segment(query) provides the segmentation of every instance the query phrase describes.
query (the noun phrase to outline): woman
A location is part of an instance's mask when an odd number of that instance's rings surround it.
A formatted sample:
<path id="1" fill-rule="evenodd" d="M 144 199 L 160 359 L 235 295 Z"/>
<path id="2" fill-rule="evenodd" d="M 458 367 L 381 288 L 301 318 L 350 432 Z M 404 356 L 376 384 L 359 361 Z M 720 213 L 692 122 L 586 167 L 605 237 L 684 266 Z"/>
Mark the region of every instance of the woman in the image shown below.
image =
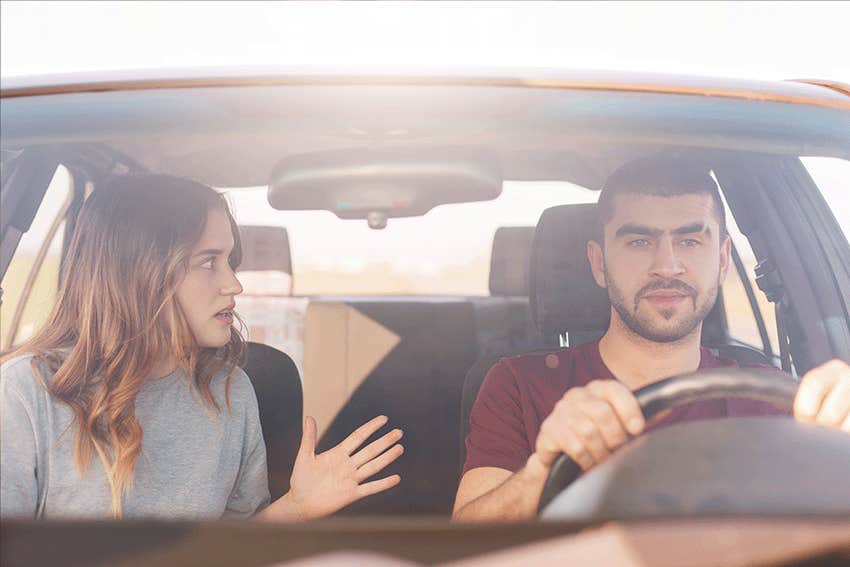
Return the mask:
<path id="1" fill-rule="evenodd" d="M 336 448 L 315 456 L 316 423 L 308 416 L 291 480 L 291 491 L 269 504 L 265 448 L 254 391 L 246 374 L 236 366 L 244 343 L 234 326 L 234 297 L 243 291 L 233 271 L 241 257 L 238 230 L 225 201 L 215 190 L 195 182 L 166 176 L 142 175 L 119 178 L 92 194 L 83 207 L 67 256 L 57 301 L 46 325 L 31 339 L 3 360 L 0 378 L 0 516 L 107 517 L 213 518 L 234 516 L 286 520 L 307 519 L 329 514 L 352 502 L 398 484 L 398 475 L 363 483 L 402 455 L 401 431 L 394 430 L 357 452 L 359 446 L 387 422 L 383 415 L 363 425 Z"/>

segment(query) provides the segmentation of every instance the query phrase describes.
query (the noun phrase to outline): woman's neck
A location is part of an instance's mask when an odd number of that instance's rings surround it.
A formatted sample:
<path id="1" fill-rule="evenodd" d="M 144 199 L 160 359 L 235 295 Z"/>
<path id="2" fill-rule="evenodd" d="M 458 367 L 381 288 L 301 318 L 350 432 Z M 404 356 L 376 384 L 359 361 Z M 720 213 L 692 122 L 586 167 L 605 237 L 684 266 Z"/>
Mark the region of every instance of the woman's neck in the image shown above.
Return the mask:
<path id="1" fill-rule="evenodd" d="M 154 365 L 148 375 L 147 380 L 154 380 L 166 377 L 175 371 L 177 367 L 177 361 L 173 356 L 157 361 Z"/>

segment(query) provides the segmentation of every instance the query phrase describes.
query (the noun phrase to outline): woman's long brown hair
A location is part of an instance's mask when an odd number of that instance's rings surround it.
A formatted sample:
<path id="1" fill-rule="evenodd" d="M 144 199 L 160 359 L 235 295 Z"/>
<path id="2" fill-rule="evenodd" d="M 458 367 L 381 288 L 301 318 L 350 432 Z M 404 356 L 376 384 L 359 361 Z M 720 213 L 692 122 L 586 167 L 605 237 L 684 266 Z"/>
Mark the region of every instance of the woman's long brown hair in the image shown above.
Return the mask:
<path id="1" fill-rule="evenodd" d="M 222 411 L 210 388 L 214 375 L 227 366 L 226 401 L 229 407 L 229 380 L 243 350 L 244 340 L 234 327 L 229 342 L 220 349 L 198 347 L 174 295 L 188 267 L 189 254 L 204 230 L 208 212 L 216 207 L 225 211 L 230 219 L 235 245 L 229 261 L 234 269 L 241 259 L 239 232 L 224 198 L 211 188 L 189 180 L 160 175 L 137 175 L 117 178 L 93 192 L 83 206 L 68 252 L 55 306 L 46 323 L 35 336 L 4 358 L 31 353 L 33 370 L 51 394 L 73 408 L 77 429 L 75 459 L 80 476 L 86 471 L 95 452 L 106 470 L 111 492 L 112 517 L 122 517 L 122 497 L 132 484 L 135 463 L 142 446 L 143 431 L 135 415 L 135 398 L 158 361 L 172 355 L 199 392 L 205 406 L 216 413 Z M 43 364 L 54 374 L 48 382 L 39 370 Z"/>

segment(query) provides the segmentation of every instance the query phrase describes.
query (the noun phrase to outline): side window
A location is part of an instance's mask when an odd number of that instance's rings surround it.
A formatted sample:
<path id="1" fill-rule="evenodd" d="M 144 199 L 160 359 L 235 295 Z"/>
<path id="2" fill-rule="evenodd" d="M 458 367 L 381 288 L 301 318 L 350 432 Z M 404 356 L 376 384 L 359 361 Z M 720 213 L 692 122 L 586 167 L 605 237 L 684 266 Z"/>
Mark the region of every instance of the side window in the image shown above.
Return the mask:
<path id="1" fill-rule="evenodd" d="M 727 205 L 727 229 L 743 265 L 744 273 L 740 274 L 733 262 L 730 268 L 722 288 L 729 334 L 732 339 L 751 345 L 766 351 L 757 323 L 756 314 L 760 315 L 765 325 L 772 353 L 778 354 L 779 349 L 774 307 L 767 299 L 763 292 L 757 286 L 755 280 L 755 268 L 757 261 L 748 240 L 739 229 Z M 751 303 L 744 286 L 744 277 L 753 291 L 756 301 L 755 306 Z"/>
<path id="2" fill-rule="evenodd" d="M 18 247 L 1 284 L 4 291 L 3 302 L 0 306 L 0 351 L 5 351 L 29 338 L 46 319 L 52 307 L 57 293 L 65 214 L 72 196 L 72 181 L 70 173 L 65 167 L 60 165 L 55 173 L 48 189 L 30 228 L 21 238 Z"/>
<path id="3" fill-rule="evenodd" d="M 822 157 L 800 157 L 801 161 L 816 184 L 833 213 L 840 227 L 846 238 L 850 239 L 850 187 L 848 183 L 850 179 L 850 160 Z"/>

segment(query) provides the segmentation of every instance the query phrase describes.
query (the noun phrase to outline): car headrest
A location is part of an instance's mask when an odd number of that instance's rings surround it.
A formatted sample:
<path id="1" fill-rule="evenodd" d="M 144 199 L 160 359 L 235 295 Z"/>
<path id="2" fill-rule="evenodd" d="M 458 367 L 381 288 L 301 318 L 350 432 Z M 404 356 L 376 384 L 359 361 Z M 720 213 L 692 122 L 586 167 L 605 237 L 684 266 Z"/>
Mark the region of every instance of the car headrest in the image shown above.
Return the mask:
<path id="1" fill-rule="evenodd" d="M 242 243 L 242 260 L 238 268 L 239 271 L 277 271 L 292 275 L 290 247 L 287 230 L 283 227 L 265 226 L 240 226 L 240 236 Z"/>
<path id="2" fill-rule="evenodd" d="M 489 283 L 490 296 L 499 296 L 503 297 L 518 296 L 527 297 L 529 293 L 528 276 L 528 270 L 535 227 L 500 227 L 495 232 L 491 256 Z"/>
<path id="3" fill-rule="evenodd" d="M 534 234 L 530 270 L 530 301 L 535 322 L 540 332 L 546 335 L 566 333 L 604 331 L 608 326 L 610 315 L 610 306 L 607 291 L 596 284 L 587 258 L 586 247 L 588 241 L 597 237 L 597 204 L 572 204 L 548 208 L 542 214 Z"/>

